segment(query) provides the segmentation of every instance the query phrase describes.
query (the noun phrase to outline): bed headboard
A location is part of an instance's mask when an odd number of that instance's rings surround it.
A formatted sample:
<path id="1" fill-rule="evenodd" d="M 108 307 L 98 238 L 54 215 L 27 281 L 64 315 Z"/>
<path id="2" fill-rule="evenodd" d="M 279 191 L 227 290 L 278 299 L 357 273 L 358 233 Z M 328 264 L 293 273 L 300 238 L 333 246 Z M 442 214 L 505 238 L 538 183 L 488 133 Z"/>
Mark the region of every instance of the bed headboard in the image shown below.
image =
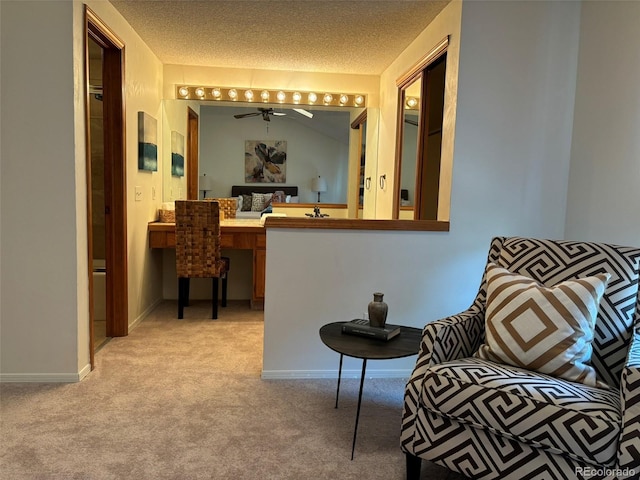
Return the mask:
<path id="1" fill-rule="evenodd" d="M 231 197 L 236 197 L 243 194 L 248 195 L 252 193 L 273 193 L 276 191 L 283 191 L 285 195 L 298 196 L 298 186 L 284 186 L 275 184 L 271 185 L 256 185 L 250 184 L 248 185 L 238 185 L 232 186 L 231 193 Z"/>

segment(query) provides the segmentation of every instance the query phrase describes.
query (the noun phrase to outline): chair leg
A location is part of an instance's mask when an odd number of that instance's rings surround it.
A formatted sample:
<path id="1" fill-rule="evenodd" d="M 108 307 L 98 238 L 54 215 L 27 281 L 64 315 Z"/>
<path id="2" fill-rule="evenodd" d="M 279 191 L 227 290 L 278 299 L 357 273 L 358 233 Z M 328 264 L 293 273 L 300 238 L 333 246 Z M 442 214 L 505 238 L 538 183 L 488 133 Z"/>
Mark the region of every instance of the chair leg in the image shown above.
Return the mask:
<path id="1" fill-rule="evenodd" d="M 228 279 L 228 273 L 227 274 L 226 272 L 222 278 L 222 295 L 221 306 L 226 308 L 227 304 L 227 299 Z"/>
<path id="2" fill-rule="evenodd" d="M 409 453 L 405 453 L 406 459 L 406 480 L 420 480 L 421 464 L 421 458 L 417 456 L 413 455 Z"/>
<path id="3" fill-rule="evenodd" d="M 218 292 L 219 280 L 218 276 L 213 278 L 212 293 L 212 319 L 217 319 L 218 317 Z"/>
<path id="4" fill-rule="evenodd" d="M 178 278 L 178 319 L 183 319 L 184 307 L 188 305 L 189 289 L 189 278 Z"/>

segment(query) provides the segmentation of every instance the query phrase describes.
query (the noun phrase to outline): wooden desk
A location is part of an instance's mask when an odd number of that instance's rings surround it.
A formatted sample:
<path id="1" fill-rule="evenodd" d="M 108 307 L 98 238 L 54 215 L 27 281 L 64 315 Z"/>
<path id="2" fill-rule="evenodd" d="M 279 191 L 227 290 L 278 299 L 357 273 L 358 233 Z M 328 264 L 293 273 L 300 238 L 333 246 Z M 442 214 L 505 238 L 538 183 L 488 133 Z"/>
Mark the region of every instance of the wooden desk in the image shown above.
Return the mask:
<path id="1" fill-rule="evenodd" d="M 242 249 L 253 250 L 253 283 L 251 304 L 252 308 L 261 310 L 264 306 L 266 252 L 266 235 L 265 228 L 261 225 L 259 220 L 243 219 L 229 219 L 221 221 L 221 247 L 231 249 Z M 148 226 L 149 248 L 176 248 L 175 223 L 150 222 Z"/>

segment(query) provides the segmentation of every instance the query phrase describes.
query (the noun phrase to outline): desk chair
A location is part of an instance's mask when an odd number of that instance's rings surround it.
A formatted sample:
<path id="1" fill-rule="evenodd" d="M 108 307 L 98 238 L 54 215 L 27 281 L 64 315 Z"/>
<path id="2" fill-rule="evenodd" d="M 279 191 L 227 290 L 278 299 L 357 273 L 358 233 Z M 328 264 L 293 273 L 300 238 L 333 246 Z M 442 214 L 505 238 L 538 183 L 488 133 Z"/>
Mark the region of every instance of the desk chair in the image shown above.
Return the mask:
<path id="1" fill-rule="evenodd" d="M 213 282 L 212 295 L 212 319 L 218 319 L 218 289 L 219 279 L 222 278 L 222 306 L 226 308 L 227 294 L 227 276 L 230 266 L 230 258 L 221 256 L 220 249 L 220 216 L 218 203 L 214 201 L 200 201 L 188 200 L 175 202 L 176 220 L 176 268 L 178 279 L 178 318 L 182 319 L 185 306 L 189 304 L 189 288 L 190 278 L 212 278 Z"/>

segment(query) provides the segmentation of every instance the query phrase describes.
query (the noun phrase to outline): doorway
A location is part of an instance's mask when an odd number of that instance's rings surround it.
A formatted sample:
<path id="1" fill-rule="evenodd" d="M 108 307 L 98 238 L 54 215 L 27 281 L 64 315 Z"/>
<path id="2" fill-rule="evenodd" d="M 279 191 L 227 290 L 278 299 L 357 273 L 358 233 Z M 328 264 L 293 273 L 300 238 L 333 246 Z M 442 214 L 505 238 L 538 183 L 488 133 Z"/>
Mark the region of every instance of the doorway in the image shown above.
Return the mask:
<path id="1" fill-rule="evenodd" d="M 85 6 L 85 80 L 87 91 L 85 107 L 86 114 L 87 176 L 87 224 L 88 232 L 90 361 L 92 370 L 95 366 L 95 355 L 96 345 L 101 344 L 101 337 L 127 336 L 128 332 L 128 304 L 126 202 L 126 171 L 123 82 L 124 44 L 89 8 Z M 95 326 L 104 315 L 104 333 Z"/>

